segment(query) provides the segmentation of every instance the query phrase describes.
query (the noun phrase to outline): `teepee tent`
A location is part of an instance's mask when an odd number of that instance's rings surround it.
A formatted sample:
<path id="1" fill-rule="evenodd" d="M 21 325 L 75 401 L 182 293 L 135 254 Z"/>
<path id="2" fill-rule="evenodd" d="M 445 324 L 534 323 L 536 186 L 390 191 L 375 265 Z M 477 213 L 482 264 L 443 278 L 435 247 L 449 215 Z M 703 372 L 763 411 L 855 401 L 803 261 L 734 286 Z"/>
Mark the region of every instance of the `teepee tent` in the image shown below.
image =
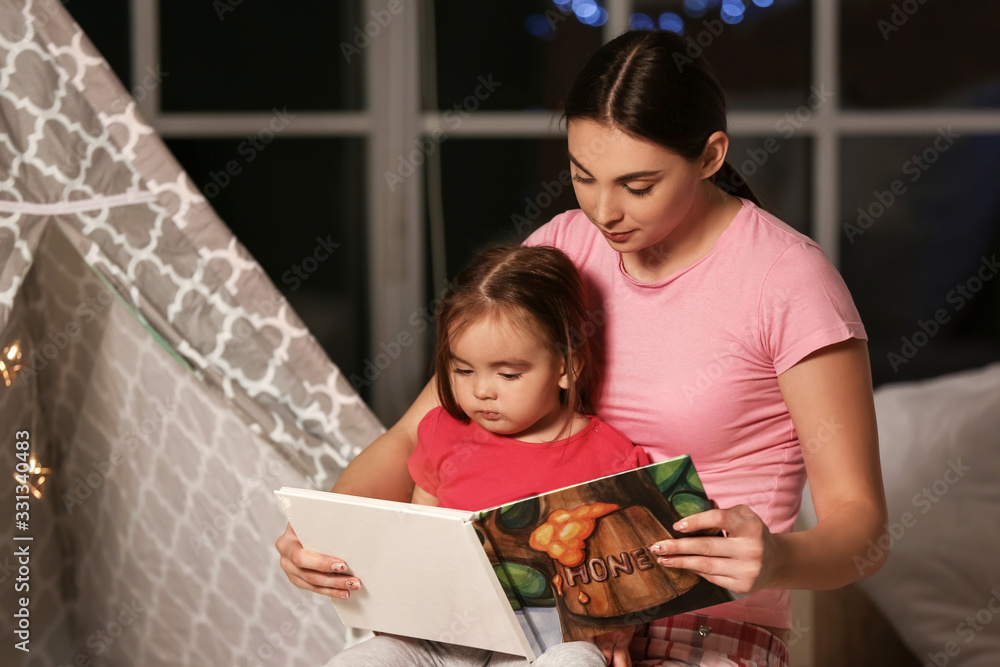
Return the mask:
<path id="1" fill-rule="evenodd" d="M 0 0 L 0 460 L 0 486 L 6 507 L 0 517 L 0 610 L 0 665 L 321 665 L 340 648 L 345 633 L 326 599 L 294 588 L 279 569 L 273 543 L 286 524 L 270 490 L 286 485 L 328 488 L 352 457 L 383 430 L 263 272 L 215 214 L 149 126 L 137 115 L 135 103 L 59 2 Z"/>

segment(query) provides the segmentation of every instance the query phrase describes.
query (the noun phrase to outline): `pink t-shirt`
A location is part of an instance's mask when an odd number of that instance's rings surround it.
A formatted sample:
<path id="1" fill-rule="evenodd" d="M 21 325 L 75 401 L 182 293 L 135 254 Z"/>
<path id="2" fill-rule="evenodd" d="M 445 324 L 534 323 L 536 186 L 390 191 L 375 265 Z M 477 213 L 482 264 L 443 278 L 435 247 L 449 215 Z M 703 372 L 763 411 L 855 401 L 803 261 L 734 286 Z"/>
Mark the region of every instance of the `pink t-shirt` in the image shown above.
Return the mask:
<path id="1" fill-rule="evenodd" d="M 418 445 L 408 460 L 408 468 L 413 479 L 421 488 L 438 498 L 440 506 L 473 511 L 484 509 L 646 465 L 650 462 L 645 452 L 595 416 L 583 430 L 567 438 L 549 443 L 529 443 L 491 433 L 475 422 L 459 422 L 440 406 L 429 411 L 418 426 Z"/>
<path id="2" fill-rule="evenodd" d="M 632 441 L 644 447 L 653 461 L 690 453 L 708 494 L 722 509 L 744 503 L 754 510 L 773 532 L 790 532 L 797 515 L 806 476 L 800 445 L 776 378 L 814 350 L 851 338 L 867 339 L 860 318 L 842 278 L 815 242 L 744 199 L 742 209 L 705 257 L 658 282 L 642 283 L 625 273 L 620 257 L 579 209 L 561 214 L 532 234 L 526 245 L 552 245 L 564 251 L 580 269 L 588 289 L 594 325 L 606 322 L 596 335 L 603 336 L 605 383 L 595 407 L 598 414 Z M 768 589 L 699 613 L 765 625 L 790 628 L 790 592 Z"/>

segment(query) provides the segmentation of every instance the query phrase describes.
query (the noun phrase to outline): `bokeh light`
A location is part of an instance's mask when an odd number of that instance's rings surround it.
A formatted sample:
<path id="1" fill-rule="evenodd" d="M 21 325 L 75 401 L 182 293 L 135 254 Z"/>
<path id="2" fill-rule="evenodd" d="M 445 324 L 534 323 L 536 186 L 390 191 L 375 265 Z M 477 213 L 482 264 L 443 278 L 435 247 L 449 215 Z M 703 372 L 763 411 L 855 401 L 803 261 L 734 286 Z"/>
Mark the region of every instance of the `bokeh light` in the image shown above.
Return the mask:
<path id="1" fill-rule="evenodd" d="M 540 14 L 532 14 L 525 18 L 525 27 L 528 32 L 537 38 L 545 40 L 551 38 L 553 34 L 553 27 L 548 18 Z"/>
<path id="2" fill-rule="evenodd" d="M 658 21 L 659 27 L 664 30 L 671 31 L 683 35 L 684 33 L 684 22 L 681 16 L 675 13 L 670 12 L 660 13 Z"/>
<path id="3" fill-rule="evenodd" d="M 654 29 L 655 25 L 651 17 L 642 13 L 631 14 L 629 21 L 629 28 L 635 30 L 650 29 Z"/>
<path id="4" fill-rule="evenodd" d="M 725 23 L 730 24 L 737 24 L 743 20 L 746 8 L 742 0 L 723 0 L 720 16 Z"/>

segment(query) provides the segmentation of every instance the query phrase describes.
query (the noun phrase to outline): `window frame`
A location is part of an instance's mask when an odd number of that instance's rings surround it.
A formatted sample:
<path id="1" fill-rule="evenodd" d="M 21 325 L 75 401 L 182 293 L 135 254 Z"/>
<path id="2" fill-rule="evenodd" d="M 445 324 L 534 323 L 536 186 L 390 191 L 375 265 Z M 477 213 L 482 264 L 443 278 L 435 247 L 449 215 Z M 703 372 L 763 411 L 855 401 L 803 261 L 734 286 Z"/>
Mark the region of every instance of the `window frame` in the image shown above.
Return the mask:
<path id="1" fill-rule="evenodd" d="M 286 135 L 332 138 L 361 137 L 367 140 L 367 221 L 369 298 L 372 302 L 368 356 L 413 330 L 412 317 L 422 317 L 433 298 L 425 289 L 426 267 L 430 258 L 437 284 L 442 281 L 443 241 L 432 226 L 430 248 L 425 241 L 425 210 L 439 211 L 440 192 L 427 201 L 424 169 L 418 169 L 390 191 L 385 177 L 419 140 L 444 130 L 443 113 L 421 109 L 420 56 L 431 51 L 421 41 L 434 36 L 421 31 L 420 4 L 407 2 L 363 52 L 359 65 L 365 68 L 366 101 L 362 111 L 300 113 Z M 811 229 L 814 237 L 835 264 L 839 264 L 841 237 L 840 194 L 840 140 L 845 137 L 935 134 L 939 128 L 951 126 L 958 132 L 1000 134 L 1000 110 L 941 110 L 901 109 L 866 111 L 842 110 L 839 100 L 840 0 L 812 0 L 812 85 L 834 91 L 833 102 L 819 106 L 795 133 L 812 141 Z M 236 137 L 257 131 L 271 119 L 268 113 L 161 113 L 159 90 L 154 88 L 137 104 L 144 118 L 163 138 Z M 402 414 L 426 380 L 431 326 L 413 337 L 408 350 L 382 371 L 372 388 L 372 409 L 389 423 Z M 476 112 L 458 127 L 449 129 L 449 137 L 508 139 L 550 138 L 566 134 L 552 119 L 552 112 Z M 158 0 L 132 0 L 132 85 L 141 85 L 140 77 L 159 62 Z M 732 111 L 728 117 L 731 136 L 759 137 L 773 135 L 777 121 L 796 109 L 777 109 L 766 111 Z M 605 42 L 626 29 L 635 0 L 604 0 L 609 19 L 602 29 Z M 386 10 L 386 0 L 363 0 L 361 18 Z M 429 171 L 434 188 L 440 188 L 439 180 Z"/>

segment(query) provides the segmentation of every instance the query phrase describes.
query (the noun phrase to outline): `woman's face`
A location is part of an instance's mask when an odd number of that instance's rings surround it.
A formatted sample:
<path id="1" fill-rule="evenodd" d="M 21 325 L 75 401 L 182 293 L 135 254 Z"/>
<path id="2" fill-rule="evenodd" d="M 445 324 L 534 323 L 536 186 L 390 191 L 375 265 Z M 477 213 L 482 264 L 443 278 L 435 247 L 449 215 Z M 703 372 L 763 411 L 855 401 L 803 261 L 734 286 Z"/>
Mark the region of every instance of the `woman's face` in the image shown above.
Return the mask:
<path id="1" fill-rule="evenodd" d="M 581 209 L 604 236 L 613 249 L 621 253 L 638 253 L 668 250 L 677 238 L 686 234 L 691 224 L 700 218 L 705 195 L 701 188 L 708 183 L 703 180 L 707 175 L 703 160 L 691 161 L 655 143 L 638 139 L 608 125 L 589 120 L 571 120 L 568 125 L 568 147 L 575 192 Z"/>

